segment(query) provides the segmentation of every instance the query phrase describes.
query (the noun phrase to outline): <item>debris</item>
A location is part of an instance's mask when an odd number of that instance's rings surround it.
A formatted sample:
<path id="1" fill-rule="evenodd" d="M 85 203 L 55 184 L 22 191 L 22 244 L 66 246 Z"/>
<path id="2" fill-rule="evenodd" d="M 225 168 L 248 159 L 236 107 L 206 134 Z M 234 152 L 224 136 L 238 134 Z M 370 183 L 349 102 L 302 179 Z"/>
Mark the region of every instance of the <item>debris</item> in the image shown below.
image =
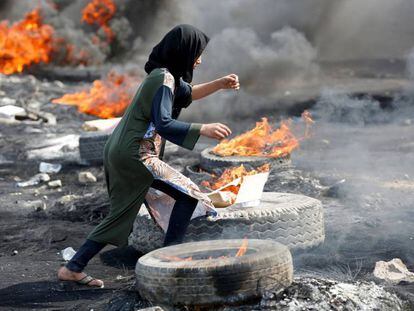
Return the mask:
<path id="1" fill-rule="evenodd" d="M 15 163 L 12 161 L 7 159 L 7 158 L 0 154 L 0 167 L 4 166 L 5 167 L 10 166 L 8 165 Z"/>
<path id="2" fill-rule="evenodd" d="M 86 131 L 107 131 L 109 132 L 113 130 L 119 122 L 121 118 L 113 118 L 111 119 L 100 119 L 87 121 L 82 125 L 82 129 Z"/>
<path id="3" fill-rule="evenodd" d="M 61 170 L 62 166 L 61 164 L 54 164 L 45 162 L 41 162 L 39 166 L 39 172 L 44 173 L 57 173 Z"/>
<path id="4" fill-rule="evenodd" d="M 33 176 L 33 177 L 26 181 L 22 182 L 18 182 L 17 185 L 19 187 L 24 187 L 33 186 L 38 184 L 42 182 L 46 182 L 50 180 L 50 176 L 48 174 L 44 173 L 40 173 Z"/>
<path id="5" fill-rule="evenodd" d="M 76 252 L 72 247 L 69 247 L 65 248 L 65 249 L 61 251 L 62 257 L 65 261 L 68 261 L 72 259 L 72 258 L 76 253 Z"/>
<path id="6" fill-rule="evenodd" d="M 45 141 L 45 139 L 33 141 L 30 147 L 33 148 L 27 152 L 27 158 L 30 160 L 38 159 L 51 161 L 50 160 L 71 162 L 71 161 L 75 162 L 79 161 L 79 135 L 67 135 L 64 136 L 53 138 Z"/>
<path id="7" fill-rule="evenodd" d="M 78 179 L 81 184 L 95 183 L 97 180 L 97 179 L 91 172 L 87 171 L 83 172 L 80 172 L 78 176 Z"/>
<path id="8" fill-rule="evenodd" d="M 8 105 L 0 107 L 0 117 L 12 119 L 16 117 L 14 116 L 20 115 L 24 115 L 26 112 L 24 108 L 12 105 Z"/>
<path id="9" fill-rule="evenodd" d="M 317 278 L 309 276 L 295 277 L 293 284 L 281 292 L 270 291 L 264 295 L 259 305 L 261 310 L 406 310 L 405 304 L 397 295 L 387 292 L 386 290 L 372 282 L 360 282 L 344 283 L 322 278 Z"/>
<path id="10" fill-rule="evenodd" d="M 64 204 L 70 203 L 71 202 L 81 197 L 77 195 L 75 195 L 71 194 L 73 195 L 66 195 L 61 197 L 59 201 L 59 203 L 63 205 Z"/>
<path id="11" fill-rule="evenodd" d="M 41 211 L 46 209 L 46 204 L 41 200 L 35 200 L 33 201 L 19 201 L 17 202 L 21 207 L 29 209 L 32 209 L 36 211 Z"/>
<path id="12" fill-rule="evenodd" d="M 54 181 L 50 181 L 48 184 L 49 187 L 52 188 L 58 188 L 62 187 L 62 183 L 61 180 L 52 180 Z"/>
<path id="13" fill-rule="evenodd" d="M 18 253 L 18 251 L 17 250 L 13 250 L 12 255 L 13 256 L 17 255 Z"/>
<path id="14" fill-rule="evenodd" d="M 14 105 L 16 104 L 16 100 L 11 98 L 6 97 L 2 97 L 0 100 L 0 105 L 5 106 L 10 105 Z"/>
<path id="15" fill-rule="evenodd" d="M 395 258 L 390 261 L 386 262 L 384 261 L 380 261 L 376 262 L 375 268 L 373 273 L 375 277 L 376 277 L 390 283 L 397 284 L 401 282 L 407 282 L 411 283 L 414 282 L 414 273 L 409 271 L 400 258 Z"/>

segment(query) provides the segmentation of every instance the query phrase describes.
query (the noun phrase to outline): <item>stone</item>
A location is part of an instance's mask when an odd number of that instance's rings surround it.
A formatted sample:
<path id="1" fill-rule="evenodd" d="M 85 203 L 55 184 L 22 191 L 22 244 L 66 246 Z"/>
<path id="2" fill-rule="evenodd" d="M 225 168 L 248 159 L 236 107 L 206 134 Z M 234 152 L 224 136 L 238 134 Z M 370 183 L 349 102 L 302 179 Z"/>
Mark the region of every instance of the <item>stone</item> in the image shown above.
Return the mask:
<path id="1" fill-rule="evenodd" d="M 73 195 L 73 194 L 71 195 L 65 195 L 60 198 L 59 203 L 63 205 L 66 204 L 67 204 L 81 197 L 77 195 Z"/>
<path id="2" fill-rule="evenodd" d="M 374 276 L 385 281 L 389 283 L 396 284 L 403 282 L 414 283 L 414 273 L 409 271 L 408 269 L 400 258 L 395 258 L 390 261 L 386 262 L 384 261 L 380 261 L 376 262 L 375 268 L 373 272 Z"/>
<path id="3" fill-rule="evenodd" d="M 61 180 L 55 180 L 48 182 L 48 186 L 51 188 L 58 188 L 62 187 L 62 183 Z"/>
<path id="4" fill-rule="evenodd" d="M 91 172 L 87 171 L 83 172 L 80 172 L 78 176 L 78 181 L 82 184 L 94 183 L 98 180 L 97 179 Z"/>
<path id="5" fill-rule="evenodd" d="M 21 207 L 35 210 L 36 211 L 41 211 L 46 209 L 46 203 L 41 200 L 36 200 L 32 201 L 19 201 L 17 202 Z"/>
<path id="6" fill-rule="evenodd" d="M 18 182 L 17 185 L 19 187 L 25 187 L 37 185 L 42 182 L 46 182 L 50 180 L 50 176 L 48 174 L 44 173 L 40 173 L 33 176 L 33 177 L 26 181 L 22 182 Z"/>

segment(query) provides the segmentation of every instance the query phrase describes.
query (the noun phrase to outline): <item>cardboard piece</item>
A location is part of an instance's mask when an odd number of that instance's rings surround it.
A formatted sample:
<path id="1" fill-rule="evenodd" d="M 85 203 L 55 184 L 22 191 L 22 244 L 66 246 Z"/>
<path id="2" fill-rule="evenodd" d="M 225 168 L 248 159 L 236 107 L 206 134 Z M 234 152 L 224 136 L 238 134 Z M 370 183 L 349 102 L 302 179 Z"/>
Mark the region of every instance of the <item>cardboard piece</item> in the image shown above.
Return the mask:
<path id="1" fill-rule="evenodd" d="M 207 194 L 213 202 L 214 206 L 218 208 L 222 207 L 237 206 L 241 206 L 245 207 L 252 206 L 256 206 L 260 204 L 260 200 L 263 192 L 264 187 L 269 175 L 269 172 L 265 172 L 252 175 L 245 176 L 241 178 L 236 179 L 231 182 L 212 192 Z M 223 190 L 231 186 L 237 186 L 240 185 L 237 195 L 232 192 Z"/>

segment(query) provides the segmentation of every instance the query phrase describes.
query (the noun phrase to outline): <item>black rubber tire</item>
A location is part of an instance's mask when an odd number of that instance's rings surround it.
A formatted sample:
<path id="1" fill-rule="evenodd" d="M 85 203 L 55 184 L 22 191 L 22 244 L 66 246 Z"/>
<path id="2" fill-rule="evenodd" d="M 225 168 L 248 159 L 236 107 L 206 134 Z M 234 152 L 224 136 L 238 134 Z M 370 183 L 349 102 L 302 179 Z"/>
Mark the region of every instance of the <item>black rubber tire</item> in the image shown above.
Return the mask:
<path id="1" fill-rule="evenodd" d="M 81 135 L 79 139 L 79 149 L 81 162 L 87 164 L 103 164 L 103 153 L 105 144 L 111 134 L 105 133 L 97 133 L 91 132 L 93 133 L 89 133 Z"/>
<path id="2" fill-rule="evenodd" d="M 292 257 L 287 247 L 279 243 L 262 240 L 249 240 L 246 255 L 239 257 L 234 256 L 242 243 L 241 239 L 235 240 L 218 240 L 188 243 L 159 249 L 141 257 L 138 261 L 136 266 L 137 288 L 141 296 L 155 303 L 164 303 L 170 305 L 210 305 L 236 303 L 260 296 L 267 290 L 278 291 L 292 284 L 293 272 Z M 228 254 L 228 258 L 199 259 L 195 258 L 191 261 L 168 261 L 167 256 L 176 256 L 182 258 L 196 255 L 202 252 L 216 252 L 222 251 Z"/>
<path id="3" fill-rule="evenodd" d="M 277 167 L 284 167 L 290 165 L 291 161 L 290 156 L 288 156 L 277 158 L 260 157 L 252 156 L 247 157 L 239 156 L 230 156 L 224 157 L 216 155 L 211 152 L 213 148 L 206 148 L 201 152 L 200 159 L 200 167 L 207 171 L 213 171 L 214 169 L 235 166 L 245 165 L 249 165 L 253 167 L 257 167 L 269 163 L 272 165 L 272 168 Z"/>
<path id="4" fill-rule="evenodd" d="M 218 239 L 231 239 L 243 237 L 272 240 L 286 245 L 291 251 L 296 252 L 317 246 L 324 242 L 325 235 L 324 230 L 324 216 L 321 201 L 302 195 L 285 193 L 265 192 L 262 197 L 261 204 L 257 207 L 232 207 L 217 209 L 219 214 L 216 219 L 201 217 L 192 220 L 187 230 L 184 242 Z M 142 253 L 146 253 L 163 246 L 164 232 L 151 218 L 143 207 L 134 224 L 134 228 L 129 238 L 129 244 Z"/>

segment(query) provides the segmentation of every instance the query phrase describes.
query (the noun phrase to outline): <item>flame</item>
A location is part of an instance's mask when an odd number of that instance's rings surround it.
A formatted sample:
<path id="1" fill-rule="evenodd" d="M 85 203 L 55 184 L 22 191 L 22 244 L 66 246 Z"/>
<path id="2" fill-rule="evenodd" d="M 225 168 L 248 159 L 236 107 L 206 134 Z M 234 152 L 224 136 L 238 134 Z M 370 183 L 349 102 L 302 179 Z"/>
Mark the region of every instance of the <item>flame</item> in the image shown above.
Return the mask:
<path id="1" fill-rule="evenodd" d="M 267 118 L 262 118 L 262 122 L 257 122 L 255 128 L 240 135 L 230 140 L 224 140 L 212 149 L 213 153 L 222 156 L 252 156 L 271 157 L 275 158 L 289 155 L 291 152 L 299 146 L 299 139 L 295 137 L 295 136 L 290 129 L 291 124 L 291 120 L 286 120 L 282 121 L 280 127 L 275 130 L 269 125 Z M 306 125 L 305 135 L 308 135 L 310 123 L 313 123 L 309 112 L 306 111 L 301 115 Z"/>
<path id="2" fill-rule="evenodd" d="M 136 77 L 129 75 L 123 75 L 110 71 L 105 80 L 95 80 L 91 88 L 77 93 L 69 94 L 65 94 L 63 97 L 52 100 L 53 103 L 78 106 L 78 110 L 81 112 L 97 116 L 103 118 L 110 118 L 122 116 L 125 110 L 131 101 L 135 93 L 139 81 Z"/>
<path id="3" fill-rule="evenodd" d="M 246 253 L 248 245 L 248 241 L 247 238 L 244 238 L 242 244 L 239 249 L 235 256 L 236 257 L 240 257 L 244 255 Z"/>
<path id="4" fill-rule="evenodd" d="M 0 72 L 7 75 L 20 72 L 34 64 L 39 63 L 49 63 L 51 60 L 51 55 L 53 51 L 53 36 L 54 30 L 52 26 L 42 23 L 39 9 L 35 9 L 26 14 L 24 19 L 10 26 L 7 20 L 0 23 Z"/>
<path id="5" fill-rule="evenodd" d="M 219 178 L 213 175 L 214 179 L 212 182 L 204 181 L 200 184 L 211 189 L 216 190 L 222 187 L 236 179 L 245 176 L 252 175 L 263 172 L 268 172 L 270 169 L 270 164 L 267 163 L 259 167 L 255 171 L 254 169 L 249 171 L 242 165 L 238 167 L 229 168 L 224 170 L 224 171 Z M 223 191 L 230 191 L 236 194 L 238 193 L 240 186 L 230 186 L 223 189 Z"/>
<path id="6" fill-rule="evenodd" d="M 91 25 L 96 24 L 103 29 L 107 37 L 107 42 L 111 43 L 114 37 L 114 33 L 108 24 L 115 14 L 116 10 L 116 4 L 111 0 L 93 0 L 87 4 L 82 11 L 82 21 L 83 21 Z"/>

